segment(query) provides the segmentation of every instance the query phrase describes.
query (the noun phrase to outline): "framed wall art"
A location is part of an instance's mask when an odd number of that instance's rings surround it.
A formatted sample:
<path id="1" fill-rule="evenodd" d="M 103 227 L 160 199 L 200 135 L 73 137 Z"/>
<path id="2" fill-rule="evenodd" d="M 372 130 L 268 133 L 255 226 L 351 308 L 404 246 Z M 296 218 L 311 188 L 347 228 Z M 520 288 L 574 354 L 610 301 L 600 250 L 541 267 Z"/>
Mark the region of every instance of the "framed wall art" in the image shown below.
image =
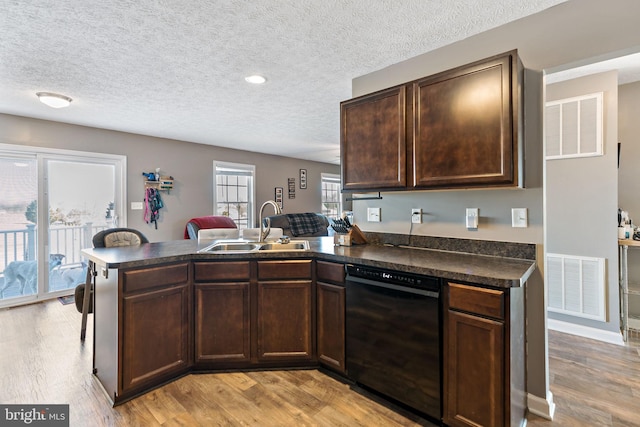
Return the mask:
<path id="1" fill-rule="evenodd" d="M 294 199 L 295 197 L 295 189 L 296 191 L 295 184 L 295 178 L 288 178 L 288 198 L 290 199 Z"/>
<path id="2" fill-rule="evenodd" d="M 282 210 L 283 206 L 283 187 L 275 187 L 275 191 L 274 198 L 275 201 Z"/>
<path id="3" fill-rule="evenodd" d="M 300 189 L 306 189 L 307 187 L 307 170 L 305 169 L 300 169 L 299 173 L 300 183 Z"/>

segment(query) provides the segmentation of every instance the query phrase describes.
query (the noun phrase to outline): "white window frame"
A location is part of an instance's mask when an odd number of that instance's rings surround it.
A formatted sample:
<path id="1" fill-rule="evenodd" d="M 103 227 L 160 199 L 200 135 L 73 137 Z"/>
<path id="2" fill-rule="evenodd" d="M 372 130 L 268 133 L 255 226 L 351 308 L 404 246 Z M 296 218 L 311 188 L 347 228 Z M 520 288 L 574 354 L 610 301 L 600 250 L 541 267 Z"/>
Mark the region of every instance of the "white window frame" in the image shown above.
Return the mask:
<path id="1" fill-rule="evenodd" d="M 219 170 L 227 170 L 238 173 L 245 172 L 249 174 L 252 178 L 248 194 L 250 199 L 247 203 L 248 204 L 247 215 L 247 225 L 236 222 L 239 229 L 246 228 L 252 228 L 254 223 L 255 213 L 256 188 L 255 181 L 255 165 L 218 161 L 213 161 L 213 214 L 218 215 L 217 211 L 218 199 L 218 191 L 217 178 Z"/>
<path id="2" fill-rule="evenodd" d="M 340 175 L 336 174 L 326 173 L 321 173 L 321 211 L 324 215 L 326 211 L 324 207 L 325 203 L 336 203 L 334 202 L 325 200 L 325 191 L 324 184 L 326 183 L 337 184 L 338 186 L 337 193 L 338 191 L 338 207 L 337 212 L 335 216 L 340 218 L 342 210 L 342 200 L 340 187 L 341 183 Z M 332 216 L 331 214 L 327 216 Z"/>

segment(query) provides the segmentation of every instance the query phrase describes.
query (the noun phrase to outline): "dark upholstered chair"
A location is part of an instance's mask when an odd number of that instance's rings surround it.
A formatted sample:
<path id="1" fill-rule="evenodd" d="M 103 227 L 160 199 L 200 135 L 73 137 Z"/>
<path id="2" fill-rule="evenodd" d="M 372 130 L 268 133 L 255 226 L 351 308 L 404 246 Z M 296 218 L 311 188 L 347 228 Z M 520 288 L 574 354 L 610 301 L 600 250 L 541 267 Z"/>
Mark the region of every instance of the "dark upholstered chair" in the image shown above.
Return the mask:
<path id="1" fill-rule="evenodd" d="M 94 248 L 101 248 L 131 246 L 136 246 L 145 243 L 149 243 L 148 239 L 140 232 L 134 229 L 126 228 L 112 228 L 98 232 L 93 236 L 92 241 Z M 93 291 L 94 263 L 89 261 L 85 283 L 77 286 L 74 292 L 76 308 L 82 313 L 81 336 L 81 340 L 84 341 L 86 333 L 86 326 L 88 314 L 93 311 Z M 86 289 L 91 290 L 86 293 Z"/>
<path id="2" fill-rule="evenodd" d="M 206 216 L 193 218 L 187 222 L 184 233 L 184 239 L 191 239 L 198 240 L 198 230 L 203 229 L 221 228 L 226 229 L 237 229 L 236 223 L 229 216 L 216 215 L 211 216 Z"/>

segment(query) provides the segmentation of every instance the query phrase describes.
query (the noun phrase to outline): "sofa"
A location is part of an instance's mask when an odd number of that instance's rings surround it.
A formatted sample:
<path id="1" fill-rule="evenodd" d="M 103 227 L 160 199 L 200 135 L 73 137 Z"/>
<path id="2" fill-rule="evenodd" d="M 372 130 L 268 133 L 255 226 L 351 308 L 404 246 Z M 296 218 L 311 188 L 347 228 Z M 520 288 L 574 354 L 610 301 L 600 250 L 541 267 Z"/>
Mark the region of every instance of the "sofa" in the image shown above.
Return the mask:
<path id="1" fill-rule="evenodd" d="M 292 237 L 307 237 L 326 236 L 329 234 L 328 229 L 330 223 L 328 219 L 325 215 L 316 213 L 294 213 L 292 214 L 283 214 L 266 217 L 263 221 L 265 228 L 267 218 L 271 221 L 270 226 L 273 228 L 279 228 L 283 229 L 283 234 Z"/>

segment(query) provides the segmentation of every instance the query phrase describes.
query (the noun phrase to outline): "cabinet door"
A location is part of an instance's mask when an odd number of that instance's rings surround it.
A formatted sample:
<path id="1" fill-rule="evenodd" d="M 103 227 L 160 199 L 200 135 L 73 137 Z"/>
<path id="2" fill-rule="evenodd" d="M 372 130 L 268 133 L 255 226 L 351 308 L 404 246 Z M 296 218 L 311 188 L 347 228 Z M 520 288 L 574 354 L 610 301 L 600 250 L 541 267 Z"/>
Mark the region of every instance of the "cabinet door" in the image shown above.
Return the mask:
<path id="1" fill-rule="evenodd" d="M 345 287 L 341 286 L 318 282 L 317 287 L 317 334 L 318 358 L 320 363 L 341 373 L 346 373 L 345 360 Z"/>
<path id="2" fill-rule="evenodd" d="M 517 78 L 512 75 L 512 63 L 515 53 L 462 67 L 414 82 L 413 91 L 415 102 L 413 152 L 414 157 L 413 188 L 501 185 L 515 184 L 517 172 L 517 131 L 514 127 L 513 117 L 517 111 Z"/>
<path id="3" fill-rule="evenodd" d="M 258 360 L 262 362 L 275 361 L 283 359 L 300 360 L 309 360 L 313 358 L 312 321 L 313 317 L 312 304 L 312 283 L 309 279 L 302 281 L 272 281 L 258 282 L 257 333 L 257 340 Z"/>
<path id="4" fill-rule="evenodd" d="M 122 331 L 121 340 L 122 358 L 121 363 L 123 392 L 151 386 L 188 369 L 189 365 L 189 285 L 181 285 L 123 297 L 122 312 Z"/>
<path id="5" fill-rule="evenodd" d="M 504 425 L 504 323 L 464 313 L 448 310 L 445 334 L 444 363 L 444 422 L 450 426 L 477 426 L 498 427 Z"/>
<path id="6" fill-rule="evenodd" d="M 341 149 L 342 185 L 344 190 L 381 189 L 401 189 L 406 187 L 406 86 L 399 86 L 341 103 Z"/>
<path id="7" fill-rule="evenodd" d="M 250 362 L 250 311 L 249 282 L 244 283 L 224 283 L 196 284 L 195 291 L 196 312 L 195 317 L 195 364 L 209 363 L 222 364 L 236 362 Z"/>

